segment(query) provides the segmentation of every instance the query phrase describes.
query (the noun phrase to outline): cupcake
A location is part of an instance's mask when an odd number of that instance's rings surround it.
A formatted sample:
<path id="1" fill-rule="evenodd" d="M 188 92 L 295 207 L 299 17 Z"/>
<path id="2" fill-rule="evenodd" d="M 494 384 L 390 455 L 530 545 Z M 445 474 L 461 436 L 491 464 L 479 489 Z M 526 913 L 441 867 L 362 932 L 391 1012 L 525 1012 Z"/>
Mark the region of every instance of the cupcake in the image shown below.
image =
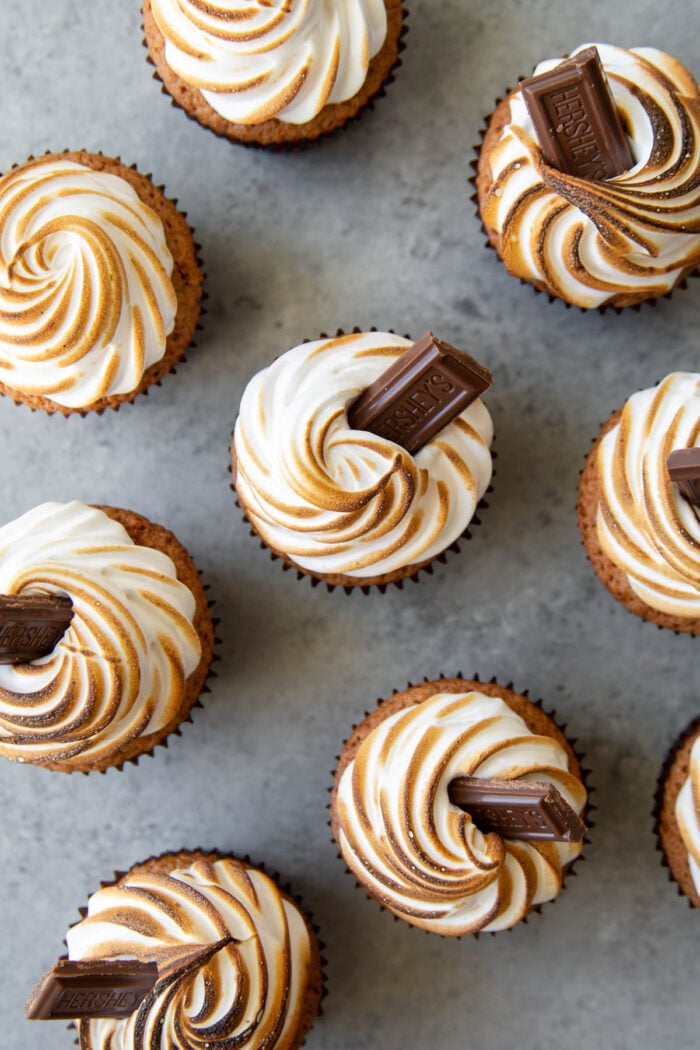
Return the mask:
<path id="1" fill-rule="evenodd" d="M 526 697 L 496 684 L 453 678 L 412 686 L 382 703 L 356 727 L 340 754 L 331 796 L 331 827 L 341 855 L 360 886 L 375 900 L 411 925 L 449 937 L 510 929 L 535 907 L 558 896 L 568 869 L 580 854 L 583 842 L 524 841 L 481 831 L 470 815 L 450 801 L 449 784 L 457 776 L 509 781 L 549 782 L 579 817 L 585 811 L 587 795 L 577 754 L 553 720 Z"/>
<path id="2" fill-rule="evenodd" d="M 679 889 L 695 907 L 700 907 L 700 720 L 695 720 L 676 743 L 667 760 L 660 780 L 657 794 L 656 825 L 659 846 L 663 854 L 671 876 L 679 884 Z"/>
<path id="3" fill-rule="evenodd" d="M 232 444 L 234 482 L 241 508 L 262 541 L 283 563 L 318 581 L 349 588 L 396 583 L 426 567 L 464 533 L 490 483 L 492 468 L 490 449 L 493 433 L 490 415 L 480 399 L 473 402 L 414 455 L 390 438 L 349 426 L 348 408 L 413 345 L 409 339 L 385 332 L 353 333 L 309 342 L 293 348 L 251 379 L 243 395 Z"/>
<path id="4" fill-rule="evenodd" d="M 678 60 L 652 48 L 625 49 L 599 43 L 596 47 L 630 148 L 634 166 L 609 179 L 580 178 L 548 165 L 520 88 L 510 92 L 493 113 L 479 154 L 476 183 L 480 215 L 489 240 L 513 276 L 582 309 L 631 306 L 669 293 L 693 272 L 700 260 L 700 99 L 697 82 Z M 535 76 L 550 71 L 563 60 L 551 59 L 537 65 Z M 572 114 L 570 105 L 564 120 L 586 116 L 582 111 Z M 576 57 L 592 45 L 585 45 L 572 53 Z"/>
<path id="5" fill-rule="evenodd" d="M 318 1014 L 323 990 L 320 949 L 313 926 L 296 901 L 269 876 L 245 861 L 198 850 L 166 854 L 139 864 L 90 896 L 84 918 L 68 931 L 66 939 L 70 961 L 129 959 L 157 963 L 159 978 L 136 1011 L 124 1018 L 83 1018 L 75 1020 L 81 1050 L 137 1050 L 155 1046 L 181 1050 L 203 1050 L 207 1047 L 235 1047 L 240 1050 L 297 1050 Z M 211 945 L 214 953 L 202 953 L 200 965 L 191 966 L 197 950 Z"/>
<path id="6" fill-rule="evenodd" d="M 633 394 L 624 406 L 604 425 L 589 454 L 581 476 L 577 509 L 580 528 L 588 556 L 601 582 L 626 609 L 647 620 L 678 632 L 700 634 L 700 512 L 670 480 L 666 463 L 671 452 L 700 446 L 700 373 L 672 373 L 656 387 Z"/>
<path id="7" fill-rule="evenodd" d="M 148 178 L 117 160 L 81 151 L 45 155 L 15 168 L 0 179 L 0 392 L 35 409 L 66 415 L 116 409 L 162 379 L 185 354 L 199 320 L 202 277 L 191 232 L 183 215 Z"/>
<path id="8" fill-rule="evenodd" d="M 272 4 L 263 0 L 239 0 L 224 6 L 204 5 L 193 0 L 143 0 L 145 43 L 165 90 L 188 115 L 220 135 L 247 144 L 274 146 L 308 143 L 341 127 L 378 96 L 396 68 L 404 29 L 401 0 L 294 0 Z"/>
<path id="9" fill-rule="evenodd" d="M 72 600 L 73 614 L 71 624 L 51 653 L 33 662 L 0 665 L 0 753 L 8 758 L 64 772 L 89 772 L 122 765 L 161 744 L 188 716 L 205 687 L 214 644 L 214 629 L 204 588 L 190 555 L 170 532 L 133 512 L 107 507 L 91 507 L 79 502 L 42 504 L 0 529 L 0 595 L 64 595 Z"/>

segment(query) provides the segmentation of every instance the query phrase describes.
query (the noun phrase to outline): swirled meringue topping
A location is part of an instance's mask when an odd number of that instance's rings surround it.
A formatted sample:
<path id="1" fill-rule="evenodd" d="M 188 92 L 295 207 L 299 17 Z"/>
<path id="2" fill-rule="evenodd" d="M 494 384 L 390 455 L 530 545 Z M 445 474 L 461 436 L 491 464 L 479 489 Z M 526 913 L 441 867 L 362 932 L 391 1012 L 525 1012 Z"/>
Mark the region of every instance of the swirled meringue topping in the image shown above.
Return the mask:
<path id="1" fill-rule="evenodd" d="M 583 844 L 510 840 L 493 833 L 483 835 L 467 813 L 449 801 L 448 784 L 457 775 L 551 782 L 580 816 L 587 798 L 582 782 L 569 771 L 568 755 L 562 745 L 551 737 L 532 734 L 523 720 L 503 700 L 475 692 L 458 694 L 442 693 L 388 716 L 368 734 L 341 776 L 336 799 L 340 849 L 347 865 L 380 903 L 412 924 L 432 932 L 453 936 L 512 927 L 535 905 L 556 897 L 561 887 L 563 869 L 579 855 Z"/>
<path id="2" fill-rule="evenodd" d="M 259 124 L 273 118 L 292 124 L 302 124 L 313 119 L 327 104 L 342 102 L 353 97 L 364 85 L 371 58 L 379 52 L 386 38 L 387 22 L 384 0 L 220 0 L 204 4 L 197 0 L 150 0 L 154 19 L 165 40 L 165 61 L 182 80 L 200 90 L 208 103 L 228 121 L 244 125 Z"/>
<path id="3" fill-rule="evenodd" d="M 463 533 L 489 483 L 492 469 L 489 448 L 493 434 L 491 419 L 482 402 L 475 401 L 414 456 L 390 440 L 349 427 L 346 408 L 412 343 L 398 335 L 372 332 L 319 340 L 295 347 L 253 378 L 244 393 L 235 432 L 236 488 L 253 525 L 270 547 L 285 554 L 303 568 L 320 573 L 339 573 L 356 578 L 373 577 L 428 560 L 444 550 Z"/>
<path id="4" fill-rule="evenodd" d="M 672 373 L 656 387 L 636 393 L 626 403 L 619 422 L 601 440 L 598 455 L 600 498 L 597 515 L 597 534 L 604 552 L 626 576 L 632 590 L 651 608 L 674 616 L 700 618 L 700 517 L 697 511 L 670 481 L 666 466 L 668 455 L 675 450 L 700 446 L 700 375 L 695 373 Z"/>
<path id="5" fill-rule="evenodd" d="M 690 755 L 688 776 L 682 786 L 676 800 L 675 813 L 682 839 L 688 851 L 688 860 L 690 871 L 696 890 L 700 895 L 700 737 L 693 744 Z"/>
<path id="6" fill-rule="evenodd" d="M 22 166 L 0 179 L 0 382 L 22 393 L 38 395 L 69 408 L 87 407 L 105 397 L 133 392 L 139 385 L 146 369 L 164 356 L 167 336 L 174 326 L 177 303 L 171 279 L 173 264 L 160 218 L 123 178 L 70 161 L 51 158 Z"/>
<path id="7" fill-rule="evenodd" d="M 78 1022 L 82 1050 L 204 1050 L 209 1047 L 230 1050 L 283 1050 L 296 1046 L 311 960 L 310 939 L 304 917 L 265 874 L 230 858 L 213 862 L 198 859 L 190 867 L 173 870 L 167 875 L 144 872 L 129 874 L 117 884 L 105 887 L 90 897 L 86 917 L 67 932 L 67 941 L 70 960 L 134 958 L 163 964 L 187 946 L 210 945 L 231 934 L 234 939 L 198 968 L 160 981 L 134 1014 L 126 1019 L 82 1020 Z"/>
<path id="8" fill-rule="evenodd" d="M 558 171 L 546 165 L 521 93 L 516 91 L 510 101 L 510 119 L 489 157 L 493 181 L 483 208 L 484 223 L 500 235 L 500 253 L 510 273 L 530 282 L 541 282 L 550 293 L 584 308 L 598 307 L 616 296 L 631 292 L 647 298 L 662 295 L 673 287 L 685 269 L 700 263 L 700 96 L 697 83 L 681 62 L 658 50 L 647 48 L 626 49 L 596 44 L 637 163 L 632 169 L 606 181 L 587 181 Z M 538 64 L 535 76 L 556 67 L 560 58 Z M 573 55 L 592 45 L 578 47 Z"/>
<path id="9" fill-rule="evenodd" d="M 105 513 L 78 502 L 64 504 L 46 502 L 0 529 L 0 592 L 11 596 L 26 593 L 70 596 L 74 612 L 71 624 L 51 654 L 31 663 L 0 666 L 0 754 L 27 763 L 58 762 L 67 770 L 85 760 L 107 764 L 135 739 L 165 727 L 182 707 L 186 679 L 198 666 L 202 648 L 193 624 L 196 602 L 190 590 L 177 579 L 174 562 L 156 549 L 136 545 L 122 526 Z"/>

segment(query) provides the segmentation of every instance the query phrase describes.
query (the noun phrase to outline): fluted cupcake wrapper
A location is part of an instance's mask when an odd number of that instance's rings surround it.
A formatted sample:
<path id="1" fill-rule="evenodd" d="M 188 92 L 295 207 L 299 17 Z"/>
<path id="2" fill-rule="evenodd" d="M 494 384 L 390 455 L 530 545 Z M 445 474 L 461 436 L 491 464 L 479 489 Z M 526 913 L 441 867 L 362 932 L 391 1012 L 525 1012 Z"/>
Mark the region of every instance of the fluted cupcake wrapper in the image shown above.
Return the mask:
<path id="1" fill-rule="evenodd" d="M 588 832 L 596 826 L 589 816 L 598 808 L 589 798 L 597 790 L 590 783 L 591 770 L 583 765 L 586 755 L 575 748 L 579 738 L 569 739 L 566 735 L 567 722 L 560 726 L 556 719 L 556 710 L 548 711 L 541 699 L 534 700 L 530 697 L 529 690 L 520 691 L 510 682 L 503 688 L 495 676 L 483 683 L 477 673 L 467 679 L 460 671 L 453 675 L 440 674 L 437 679 L 424 677 L 421 683 L 408 682 L 404 689 L 394 689 L 392 697 L 421 685 L 453 680 L 462 680 L 467 684 L 471 683 L 492 685 L 510 690 L 531 703 L 549 718 L 566 739 L 578 763 L 581 782 L 586 789 L 587 799 L 582 817 Z M 344 865 L 345 871 L 353 880 L 354 888 L 361 891 L 365 897 L 382 911 L 391 915 L 395 922 L 401 922 L 417 932 L 432 937 L 437 936 L 450 941 L 468 938 L 476 940 L 485 932 L 492 937 L 504 933 L 512 933 L 516 927 L 527 923 L 531 914 L 541 914 L 543 906 L 554 904 L 565 890 L 567 880 L 578 875 L 577 866 L 587 858 L 582 852 L 562 872 L 562 883 L 558 895 L 551 900 L 532 906 L 527 915 L 513 926 L 501 931 L 482 931 L 461 935 L 449 935 L 423 929 L 398 915 L 377 900 L 346 865 L 334 834 L 330 841 L 336 850 L 337 859 Z M 340 753 L 336 757 L 336 767 L 330 771 L 331 783 L 327 790 L 329 797 L 327 808 L 329 815 L 327 826 L 332 829 L 332 806 L 337 784 L 337 769 L 343 752 L 356 731 L 372 712 L 365 710 L 363 719 L 353 726 L 348 736 L 343 742 Z M 377 702 L 375 711 L 388 701 L 381 697 Z M 590 845 L 590 840 L 587 833 L 583 839 L 584 845 Z"/>
<path id="2" fill-rule="evenodd" d="M 681 864 L 679 857 L 670 858 L 665 845 L 676 846 L 675 852 L 680 851 L 682 855 L 688 855 L 673 815 L 671 828 L 663 828 L 663 822 L 667 782 L 678 761 L 684 761 L 681 752 L 693 742 L 700 734 L 700 715 L 683 730 L 666 755 L 657 781 L 652 814 L 656 841 L 656 849 L 660 856 L 661 865 L 666 868 L 669 882 L 676 885 L 678 896 L 686 898 L 689 908 L 700 908 L 700 895 L 695 888 L 686 858 Z M 669 805 L 675 806 L 677 790 L 669 800 Z"/>
<path id="3" fill-rule="evenodd" d="M 579 474 L 576 508 L 580 537 L 587 558 L 600 582 L 618 603 L 629 612 L 646 622 L 654 625 L 660 630 L 670 630 L 678 636 L 685 635 L 692 637 L 700 635 L 700 620 L 676 616 L 656 610 L 642 601 L 631 588 L 624 572 L 611 561 L 602 549 L 598 541 L 596 524 L 597 506 L 588 490 L 597 484 L 596 469 L 597 450 L 601 440 L 608 431 L 619 422 L 622 409 L 618 409 L 601 427 L 597 435 L 593 438 Z"/>
<path id="4" fill-rule="evenodd" d="M 275 152 L 293 152 L 307 149 L 319 141 L 334 137 L 347 126 L 360 119 L 366 110 L 374 109 L 376 102 L 384 97 L 388 86 L 394 82 L 398 70 L 402 63 L 400 55 L 406 48 L 405 37 L 408 32 L 409 10 L 402 4 L 400 8 L 401 25 L 396 38 L 396 57 L 380 84 L 359 107 L 355 112 L 351 112 L 328 130 L 311 131 L 317 117 L 304 126 L 309 130 L 298 138 L 263 141 L 241 138 L 232 131 L 225 130 L 226 120 L 209 105 L 200 93 L 180 79 L 176 74 L 171 74 L 177 85 L 182 85 L 181 94 L 186 95 L 190 92 L 199 96 L 199 103 L 208 119 L 201 119 L 186 106 L 185 102 L 175 97 L 166 84 L 152 56 L 149 46 L 145 21 L 141 22 L 142 45 L 146 50 L 146 62 L 154 68 L 152 78 L 160 83 L 162 94 L 170 98 L 171 106 L 182 110 L 187 118 L 221 138 L 248 148 Z M 149 0 L 144 1 L 142 13 L 150 6 Z M 233 124 L 234 128 L 248 127 L 255 128 L 255 125 L 244 126 Z M 276 122 L 283 127 L 285 122 Z M 297 126 L 287 125 L 292 128 Z"/>
<path id="5" fill-rule="evenodd" d="M 585 314 L 597 312 L 603 314 L 610 312 L 618 315 L 626 311 L 639 312 L 642 307 L 647 306 L 655 307 L 663 299 L 670 300 L 676 290 L 686 290 L 689 286 L 689 279 L 700 277 L 700 267 L 693 267 L 680 276 L 676 284 L 671 290 L 654 297 L 650 297 L 632 305 L 622 306 L 603 304 L 597 307 L 580 307 L 559 296 L 553 295 L 544 288 L 537 287 L 533 282 L 519 277 L 515 277 L 506 270 L 511 280 L 516 280 L 522 285 L 529 286 L 536 295 L 545 295 L 550 303 L 559 302 L 569 309 L 574 308 Z M 485 247 L 496 252 L 500 260 L 500 254 L 491 239 L 482 219 L 477 183 L 479 162 L 484 141 L 494 115 L 499 106 L 512 94 L 515 88 L 506 88 L 502 97 L 496 99 L 493 111 L 483 117 L 483 123 L 478 132 L 480 141 L 472 146 L 472 150 L 475 155 L 469 164 L 474 173 L 467 179 L 473 190 L 470 199 L 474 204 L 476 216 L 485 239 Z M 520 76 L 518 83 L 526 77 Z"/>
<path id="6" fill-rule="evenodd" d="M 114 871 L 112 879 L 100 881 L 101 889 L 117 884 L 135 870 L 164 862 L 176 860 L 178 864 L 189 865 L 200 859 L 209 860 L 223 860 L 232 859 L 261 872 L 273 881 L 282 894 L 298 907 L 315 941 L 319 966 L 320 984 L 317 995 L 313 988 L 309 995 L 309 1020 L 302 1036 L 296 1046 L 300 1048 L 305 1045 L 308 1034 L 312 1027 L 314 1019 L 324 1013 L 323 1003 L 328 994 L 326 947 L 320 935 L 320 929 L 312 913 L 300 895 L 294 892 L 288 882 L 283 881 L 278 872 L 268 870 L 265 864 L 256 862 L 247 853 L 241 858 L 217 849 L 197 847 L 192 849 L 181 849 L 174 853 L 157 854 L 135 864 L 126 871 Z M 77 909 L 81 919 L 87 916 L 87 906 L 82 906 Z M 71 1021 L 67 1027 L 77 1033 L 77 1025 Z M 76 1034 L 75 1044 L 79 1046 L 79 1039 Z M 67 959 L 67 953 L 60 958 Z M 66 939 L 62 942 L 67 947 Z"/>
<path id="7" fill-rule="evenodd" d="M 168 246 L 174 259 L 174 275 L 179 263 L 194 261 L 197 278 L 196 283 L 187 285 L 188 297 L 186 303 L 177 302 L 176 327 L 167 339 L 164 355 L 144 372 L 140 384 L 135 390 L 122 394 L 110 395 L 87 406 L 71 407 L 59 404 L 40 394 L 26 394 L 0 382 L 0 393 L 8 397 L 18 406 L 28 406 L 32 412 L 42 411 L 49 415 L 68 417 L 73 416 L 101 415 L 108 409 L 117 412 L 124 403 L 132 403 L 141 396 L 147 396 L 151 387 L 162 385 L 162 381 L 168 374 L 176 374 L 178 367 L 188 362 L 187 351 L 196 348 L 195 334 L 203 329 L 202 321 L 207 312 L 203 304 L 209 297 L 204 285 L 207 277 L 201 257 L 201 244 L 197 243 L 195 230 L 187 221 L 187 213 L 177 209 L 178 199 L 166 196 L 164 184 L 156 185 L 151 173 L 141 173 L 135 163 L 128 165 L 118 156 L 109 158 L 100 151 L 74 150 L 66 148 L 57 153 L 48 149 L 40 158 L 30 155 L 24 162 L 12 164 L 11 171 L 33 161 L 52 156 L 83 157 L 80 162 L 102 171 L 96 164 L 101 157 L 108 164 L 116 165 L 123 170 L 110 172 L 129 181 L 129 173 L 133 171 L 142 187 L 146 182 L 159 194 L 168 209 L 172 208 L 182 220 L 191 241 L 191 252 L 182 252 L 178 255 L 172 250 L 174 242 L 168 241 Z M 168 343 L 177 332 L 177 318 L 183 316 L 183 308 L 194 315 L 178 338 L 178 344 L 169 363 Z M 163 215 L 154 209 L 166 228 Z M 129 182 L 138 194 L 139 186 Z"/>
<path id="8" fill-rule="evenodd" d="M 234 494 L 236 505 L 240 510 L 243 522 L 250 527 L 250 535 L 259 541 L 261 549 L 267 550 L 272 561 L 279 561 L 283 572 L 294 571 L 298 580 L 307 579 L 313 589 L 322 583 L 330 594 L 337 588 L 343 590 L 346 596 L 358 591 L 367 597 L 374 589 L 383 595 L 390 586 L 402 590 L 406 582 L 419 583 L 421 573 L 433 575 L 435 564 L 446 564 L 449 554 L 459 554 L 461 550 L 460 543 L 472 539 L 474 530 L 482 523 L 477 511 L 487 510 L 490 505 L 484 496 L 478 501 L 475 513 L 460 536 L 438 554 L 424 562 L 411 565 L 375 578 L 359 578 L 355 581 L 341 573 L 335 574 L 323 574 L 304 569 L 283 553 L 270 547 L 255 528 L 240 501 L 233 478 L 234 430 L 231 434 L 227 472 L 233 476 L 230 487 Z M 335 338 L 367 331 L 374 332 L 378 330 L 375 325 L 366 330 L 355 325 L 348 334 L 343 328 L 336 329 Z M 485 494 L 490 495 L 494 490 L 493 479 L 496 475 L 495 468 Z M 492 461 L 498 458 L 498 453 L 491 448 Z M 329 339 L 328 333 L 320 333 L 318 339 Z M 413 339 L 408 333 L 403 338 Z M 311 339 L 305 339 L 303 343 L 309 343 Z M 388 332 L 396 334 L 391 327 Z"/>

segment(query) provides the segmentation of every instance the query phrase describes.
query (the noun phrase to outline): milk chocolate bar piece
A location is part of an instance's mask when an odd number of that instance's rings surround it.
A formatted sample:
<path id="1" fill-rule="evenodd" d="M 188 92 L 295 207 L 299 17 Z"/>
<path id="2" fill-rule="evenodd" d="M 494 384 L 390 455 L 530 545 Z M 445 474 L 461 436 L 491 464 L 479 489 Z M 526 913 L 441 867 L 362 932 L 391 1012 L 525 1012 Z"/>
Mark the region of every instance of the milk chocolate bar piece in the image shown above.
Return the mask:
<path id="1" fill-rule="evenodd" d="M 587 180 L 607 180 L 628 170 L 635 164 L 628 140 L 621 123 L 597 49 L 590 47 L 561 63 L 550 71 L 521 81 L 520 88 L 547 164 L 562 172 Z"/>
<path id="2" fill-rule="evenodd" d="M 466 353 L 437 338 L 429 331 L 395 361 L 374 383 L 370 385 L 348 409 L 348 420 L 353 429 L 368 431 L 395 442 L 414 455 L 492 384 L 492 373 Z"/>
<path id="3" fill-rule="evenodd" d="M 680 492 L 687 500 L 696 506 L 700 508 L 700 447 L 678 450 L 669 455 L 667 462 L 667 469 L 671 481 L 677 485 Z"/>
<path id="4" fill-rule="evenodd" d="M 26 594 L 11 596 L 0 595 L 0 664 L 9 664 L 29 662 L 52 652 L 71 623 L 73 612 L 72 602 L 69 597 Z"/>
<path id="5" fill-rule="evenodd" d="M 467 776 L 454 778 L 447 787 L 450 801 L 468 812 L 482 833 L 495 832 L 506 838 L 551 841 L 576 842 L 582 841 L 586 829 L 584 823 L 551 783 L 513 780 L 485 779 Z"/>
<path id="6" fill-rule="evenodd" d="M 158 969 L 155 962 L 144 963 L 134 960 L 105 961 L 78 961 L 60 960 L 42 977 L 25 1005 L 25 1014 L 31 1020 L 66 1020 L 82 1018 L 124 1018 L 133 1013 L 153 988 L 158 978 Z"/>

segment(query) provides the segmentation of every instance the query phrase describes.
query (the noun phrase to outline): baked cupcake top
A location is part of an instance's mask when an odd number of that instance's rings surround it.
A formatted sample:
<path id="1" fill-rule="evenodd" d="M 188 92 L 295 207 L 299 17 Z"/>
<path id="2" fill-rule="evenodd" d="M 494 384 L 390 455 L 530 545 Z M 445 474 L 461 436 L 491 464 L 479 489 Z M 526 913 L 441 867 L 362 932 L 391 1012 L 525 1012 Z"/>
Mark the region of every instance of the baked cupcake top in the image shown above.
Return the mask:
<path id="1" fill-rule="evenodd" d="M 626 402 L 619 422 L 602 437 L 598 453 L 600 496 L 597 514 L 597 533 L 603 551 L 626 575 L 632 590 L 651 608 L 679 617 L 700 618 L 700 515 L 670 481 L 666 465 L 669 454 L 674 450 L 694 447 L 700 443 L 700 375 L 696 373 L 672 373 L 656 387 L 636 393 Z"/>
<path id="2" fill-rule="evenodd" d="M 28 593 L 70 596 L 73 604 L 73 621 L 51 654 L 28 664 L 0 665 L 0 754 L 24 763 L 59 762 L 66 771 L 88 759 L 97 764 L 107 762 L 133 740 L 163 728 L 174 718 L 182 705 L 186 680 L 200 662 L 201 644 L 193 624 L 195 597 L 178 579 L 172 559 L 154 548 L 136 545 L 122 525 L 103 512 L 76 501 L 65 504 L 46 502 L 0 529 L 0 595 Z"/>
<path id="3" fill-rule="evenodd" d="M 131 393 L 138 387 L 146 370 L 165 355 L 167 337 L 174 327 L 177 304 L 172 281 L 173 263 L 161 219 L 123 178 L 54 157 L 29 162 L 0 178 L 0 382 L 24 394 L 38 395 L 65 407 L 83 408 L 112 395 Z"/>
<path id="4" fill-rule="evenodd" d="M 581 853 L 582 843 L 519 841 L 501 838 L 497 833 L 482 834 L 467 813 L 449 801 L 448 784 L 456 776 L 547 781 L 554 785 L 577 814 L 582 814 L 587 796 L 582 782 L 569 771 L 569 758 L 563 745 L 551 737 L 536 735 L 502 699 L 474 691 L 465 693 L 440 693 L 388 716 L 369 732 L 339 780 L 336 801 L 339 846 L 346 864 L 379 902 L 405 920 L 425 930 L 451 936 L 510 928 L 535 905 L 554 898 L 561 888 L 563 869 Z"/>
<path id="5" fill-rule="evenodd" d="M 202 859 L 162 874 L 144 865 L 89 897 L 86 917 L 69 930 L 66 938 L 70 960 L 133 958 L 165 965 L 181 949 L 214 944 L 230 935 L 233 939 L 203 964 L 159 981 L 135 1013 L 125 1019 L 81 1020 L 77 1022 L 82 1050 L 145 1050 L 166 1045 L 170 1050 L 204 1050 L 209 1047 L 235 1047 L 239 1050 L 281 1050 L 298 1045 L 298 1036 L 311 960 L 310 934 L 301 912 L 264 873 L 231 858 L 212 861 Z"/>
<path id="6" fill-rule="evenodd" d="M 354 96 L 363 87 L 370 60 L 380 51 L 388 31 L 384 0 L 235 0 L 204 4 L 191 0 L 151 0 L 152 15 L 165 41 L 165 61 L 184 82 L 200 90 L 212 108 L 230 122 L 246 125 L 259 124 L 273 118 L 287 123 L 302 124 L 312 120 L 327 104 L 342 102 Z"/>
<path id="7" fill-rule="evenodd" d="M 688 851 L 688 862 L 690 871 L 696 890 L 700 895 L 700 736 L 695 741 L 690 752 L 688 776 L 684 782 L 676 799 L 675 814 L 682 839 Z"/>
<path id="8" fill-rule="evenodd" d="M 414 456 L 389 439 L 349 427 L 346 409 L 412 343 L 391 333 L 369 332 L 313 341 L 290 350 L 252 379 L 244 392 L 234 436 L 236 487 L 246 513 L 268 546 L 289 556 L 298 566 L 320 574 L 337 573 L 359 578 L 373 577 L 434 558 L 463 533 L 490 481 L 492 466 L 489 448 L 493 434 L 491 418 L 482 401 L 475 401 Z"/>
<path id="9" fill-rule="evenodd" d="M 552 294 L 584 308 L 597 307 L 623 293 L 642 293 L 642 298 L 659 296 L 673 288 L 683 273 L 700 262 L 700 95 L 696 80 L 680 62 L 655 48 L 624 49 L 605 44 L 596 44 L 617 108 L 630 141 L 636 164 L 628 171 L 605 181 L 588 181 L 558 171 L 544 162 L 531 119 L 519 89 L 509 97 L 510 117 L 489 157 L 493 181 L 483 206 L 484 224 L 499 233 L 501 254 L 509 272 L 525 280 L 540 283 Z M 540 62 L 534 75 L 553 69 L 562 59 Z M 573 55 L 592 45 L 588 44 L 574 50 Z"/>

